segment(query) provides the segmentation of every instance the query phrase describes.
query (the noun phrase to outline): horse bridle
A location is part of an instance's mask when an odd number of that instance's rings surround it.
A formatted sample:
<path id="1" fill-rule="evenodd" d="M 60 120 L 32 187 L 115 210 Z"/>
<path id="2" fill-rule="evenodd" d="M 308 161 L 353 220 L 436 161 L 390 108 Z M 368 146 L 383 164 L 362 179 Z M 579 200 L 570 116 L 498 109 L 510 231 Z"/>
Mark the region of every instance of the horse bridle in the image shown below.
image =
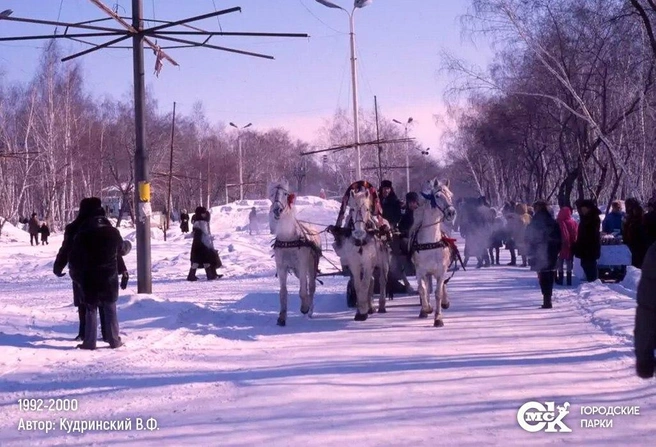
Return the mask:
<path id="1" fill-rule="evenodd" d="M 440 219 L 432 225 L 444 222 L 446 217 L 446 210 L 454 205 L 448 204 L 442 186 L 434 193 L 432 189 L 429 195 L 421 191 L 422 197 L 430 202 L 431 208 L 437 208 L 442 214 Z M 434 197 L 438 194 L 442 195 L 440 198 L 448 205 L 444 208 L 440 206 L 436 197 Z"/>
<path id="2" fill-rule="evenodd" d="M 287 208 L 288 204 L 286 200 L 283 201 L 279 200 L 279 191 L 281 190 L 285 193 L 283 194 L 289 195 L 289 194 L 288 190 L 281 186 L 276 186 L 275 189 L 274 202 L 273 200 L 272 205 L 275 205 L 276 203 L 280 204 L 281 208 L 281 214 Z M 279 219 L 279 215 L 277 218 L 274 212 L 274 217 L 277 221 Z"/>

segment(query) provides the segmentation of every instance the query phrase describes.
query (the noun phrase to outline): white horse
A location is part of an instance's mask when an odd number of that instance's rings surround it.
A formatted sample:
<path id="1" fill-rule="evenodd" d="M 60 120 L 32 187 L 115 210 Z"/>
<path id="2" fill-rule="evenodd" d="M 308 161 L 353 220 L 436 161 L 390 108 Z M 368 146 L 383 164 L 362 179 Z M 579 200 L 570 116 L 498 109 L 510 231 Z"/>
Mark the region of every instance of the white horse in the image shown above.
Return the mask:
<path id="1" fill-rule="evenodd" d="M 447 309 L 450 305 L 447 294 L 445 283 L 448 269 L 451 263 L 451 250 L 447 242 L 443 241 L 443 234 L 441 230 L 441 222 L 450 222 L 455 219 L 456 211 L 452 203 L 452 194 L 449 188 L 449 181 L 442 183 L 436 178 L 426 182 L 421 194 L 425 201 L 414 213 L 414 221 L 410 231 L 409 246 L 415 267 L 421 304 L 420 318 L 425 318 L 433 312 L 428 296 L 430 276 L 436 279 L 435 295 L 436 303 L 436 310 L 434 322 L 434 327 L 442 327 L 444 324 L 442 320 L 442 309 Z"/>
<path id="2" fill-rule="evenodd" d="M 273 223 L 272 230 L 275 235 L 274 250 L 277 273 L 280 284 L 280 310 L 277 322 L 278 326 L 286 326 L 288 297 L 287 280 L 288 273 L 293 272 L 300 282 L 300 289 L 299 294 L 301 301 L 300 312 L 312 318 L 314 307 L 314 298 L 319 259 L 321 252 L 321 244 L 319 233 L 311 227 L 302 225 L 297 221 L 294 206 L 294 195 L 289 193 L 289 184 L 284 180 L 269 185 L 269 197 L 272 203 L 269 213 L 269 220 Z"/>
<path id="3" fill-rule="evenodd" d="M 363 321 L 367 319 L 369 313 L 373 313 L 373 294 L 374 284 L 372 280 L 373 275 L 377 273 L 380 286 L 380 292 L 378 312 L 385 313 L 386 285 L 390 262 L 389 249 L 385 241 L 380 238 L 379 231 L 380 224 L 389 226 L 385 220 L 375 221 L 372 213 L 375 198 L 365 186 L 357 191 L 351 190 L 348 204 L 350 211 L 345 227 L 350 230 L 350 235 L 334 245 L 335 250 L 343 264 L 350 268 L 357 299 L 357 310 L 354 320 Z"/>

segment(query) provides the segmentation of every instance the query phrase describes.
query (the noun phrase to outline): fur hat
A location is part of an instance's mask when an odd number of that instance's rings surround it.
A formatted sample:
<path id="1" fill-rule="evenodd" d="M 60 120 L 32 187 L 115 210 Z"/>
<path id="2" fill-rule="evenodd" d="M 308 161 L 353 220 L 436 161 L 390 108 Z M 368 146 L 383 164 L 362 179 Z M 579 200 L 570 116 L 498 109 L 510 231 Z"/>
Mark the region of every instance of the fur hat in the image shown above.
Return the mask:
<path id="1" fill-rule="evenodd" d="M 410 191 L 412 192 L 408 192 L 405 197 L 406 203 L 414 202 L 418 202 L 419 198 L 418 194 L 416 192 Z"/>
<path id="2" fill-rule="evenodd" d="M 392 182 L 389 180 L 383 180 L 381 183 L 380 187 L 383 188 L 387 187 L 392 188 Z"/>
<path id="3" fill-rule="evenodd" d="M 90 216 L 95 213 L 99 208 L 102 209 L 102 203 L 100 198 L 96 197 L 88 197 L 82 199 L 79 206 L 79 215 L 84 217 L 86 216 Z"/>

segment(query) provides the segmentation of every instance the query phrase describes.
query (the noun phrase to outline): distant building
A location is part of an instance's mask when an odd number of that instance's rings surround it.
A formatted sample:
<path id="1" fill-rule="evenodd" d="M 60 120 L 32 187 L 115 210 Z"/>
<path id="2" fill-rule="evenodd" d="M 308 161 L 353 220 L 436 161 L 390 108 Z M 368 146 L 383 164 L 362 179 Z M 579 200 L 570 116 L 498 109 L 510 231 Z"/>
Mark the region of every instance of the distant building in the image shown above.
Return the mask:
<path id="1" fill-rule="evenodd" d="M 110 186 L 102 190 L 102 198 L 101 196 L 102 205 L 105 210 L 108 217 L 117 218 L 122 207 L 123 195 L 121 191 L 118 187 L 114 186 Z"/>

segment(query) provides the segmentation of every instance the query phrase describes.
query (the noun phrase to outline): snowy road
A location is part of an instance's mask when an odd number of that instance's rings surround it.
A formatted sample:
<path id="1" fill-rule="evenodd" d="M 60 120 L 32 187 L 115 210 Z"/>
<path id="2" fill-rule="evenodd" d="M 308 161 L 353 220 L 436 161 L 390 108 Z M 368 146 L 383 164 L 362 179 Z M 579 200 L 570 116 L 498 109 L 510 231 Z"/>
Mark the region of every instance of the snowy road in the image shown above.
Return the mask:
<path id="1" fill-rule="evenodd" d="M 256 446 L 322 446 L 549 445 L 650 445 L 656 432 L 656 385 L 634 377 L 632 350 L 632 321 L 635 303 L 632 290 L 596 284 L 556 291 L 553 311 L 538 310 L 541 300 L 534 275 L 525 269 L 504 266 L 458 273 L 449 285 L 452 307 L 445 312 L 445 328 L 432 328 L 432 320 L 417 319 L 418 307 L 393 305 L 416 303 L 417 298 L 395 298 L 387 313 L 358 324 L 344 302 L 345 278 L 330 278 L 318 290 L 315 320 L 300 316 L 298 295 L 292 294 L 287 328 L 277 327 L 277 281 L 271 274 L 223 279 L 213 283 L 183 281 L 187 272 L 157 274 L 153 296 L 120 295 L 119 318 L 126 348 L 85 352 L 73 349 L 77 322 L 68 280 L 52 277 L 47 263 L 57 249 L 45 247 L 25 256 L 24 269 L 0 280 L 0 446 L 103 445 L 148 446 L 177 445 Z M 572 433 L 527 433 L 517 423 L 518 408 L 530 400 L 572 405 L 564 420 Z M 59 421 L 117 421 L 155 418 L 158 429 L 115 431 L 65 432 Z M 74 412 L 22 412 L 17 401 L 22 398 L 77 399 L 80 408 Z M 640 416 L 581 416 L 581 406 L 640 406 Z M 0 253 L 2 271 L 14 261 L 16 252 L 30 252 L 31 247 L 15 244 Z M 51 432 L 19 430 L 20 421 L 53 421 L 55 428 Z M 612 428 L 581 428 L 581 419 L 612 419 Z"/>

